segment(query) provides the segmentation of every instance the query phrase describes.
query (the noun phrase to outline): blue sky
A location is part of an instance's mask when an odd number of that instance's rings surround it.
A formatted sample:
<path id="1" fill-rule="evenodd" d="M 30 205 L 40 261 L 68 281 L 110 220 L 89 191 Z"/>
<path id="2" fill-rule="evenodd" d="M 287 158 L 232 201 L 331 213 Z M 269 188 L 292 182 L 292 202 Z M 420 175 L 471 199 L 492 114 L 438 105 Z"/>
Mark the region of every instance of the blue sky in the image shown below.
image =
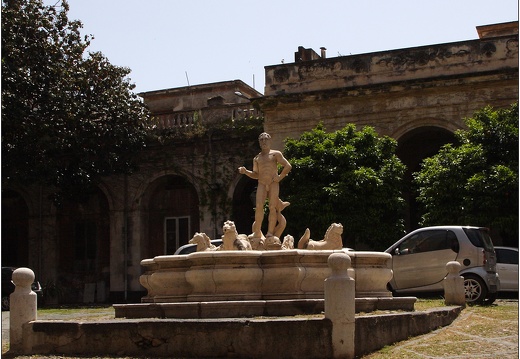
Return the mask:
<path id="1" fill-rule="evenodd" d="M 293 62 L 298 46 L 312 48 L 319 53 L 322 46 L 327 48 L 327 57 L 332 57 L 474 39 L 478 38 L 476 26 L 518 20 L 518 0 L 440 0 L 434 1 L 402 0 L 342 0 L 300 1 L 278 0 L 224 0 L 218 1 L 200 0 L 68 0 L 70 6 L 69 19 L 81 20 L 84 25 L 82 33 L 95 36 L 89 50 L 102 52 L 112 64 L 131 68 L 130 80 L 136 84 L 136 92 L 152 91 L 198 84 L 239 79 L 264 93 L 265 66 Z M 46 5 L 54 5 L 59 0 L 43 0 Z"/>

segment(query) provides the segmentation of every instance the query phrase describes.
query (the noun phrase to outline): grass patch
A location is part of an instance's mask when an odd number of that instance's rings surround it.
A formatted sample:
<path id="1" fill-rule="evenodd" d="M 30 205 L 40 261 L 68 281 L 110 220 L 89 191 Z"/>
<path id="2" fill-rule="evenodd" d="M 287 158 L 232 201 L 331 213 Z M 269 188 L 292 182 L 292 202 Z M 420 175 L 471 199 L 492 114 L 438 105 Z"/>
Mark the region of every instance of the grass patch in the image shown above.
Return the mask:
<path id="1" fill-rule="evenodd" d="M 454 357 L 467 358 L 507 358 L 518 357 L 518 300 L 513 301 L 498 301 L 494 304 L 489 306 L 472 305 L 466 307 L 455 321 L 451 325 L 423 335 L 385 347 L 378 351 L 363 357 L 363 359 L 384 359 L 389 358 L 412 359 L 429 357 L 444 358 Z M 419 299 L 415 306 L 417 310 L 424 310 L 444 306 L 443 300 L 433 299 Z"/>
<path id="2" fill-rule="evenodd" d="M 54 320 L 75 321 L 102 320 L 109 320 L 115 318 L 115 309 L 111 306 L 99 306 L 97 307 L 76 307 L 46 308 L 38 309 L 37 315 L 39 319 L 44 320 L 50 317 Z"/>
<path id="3" fill-rule="evenodd" d="M 418 299 L 414 306 L 415 310 L 418 311 L 423 311 L 431 309 L 445 306 L 443 298 L 421 298 L 419 299 Z"/>

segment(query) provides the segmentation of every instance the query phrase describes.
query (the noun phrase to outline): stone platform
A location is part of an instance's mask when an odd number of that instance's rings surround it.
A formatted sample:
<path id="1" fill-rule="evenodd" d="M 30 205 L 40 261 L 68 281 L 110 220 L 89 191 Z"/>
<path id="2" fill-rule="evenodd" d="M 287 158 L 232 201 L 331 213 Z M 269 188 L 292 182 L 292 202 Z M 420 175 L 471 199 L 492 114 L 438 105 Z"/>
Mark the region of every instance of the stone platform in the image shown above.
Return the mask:
<path id="1" fill-rule="evenodd" d="M 188 319 L 231 318 L 258 317 L 272 317 L 321 314 L 324 310 L 324 299 L 302 299 L 298 300 L 269 300 L 235 301 L 192 302 L 174 303 L 151 303 L 129 304 L 114 304 L 115 317 L 132 319 L 143 318 L 165 318 Z M 417 297 L 382 297 L 380 298 L 355 298 L 355 305 L 356 313 L 364 312 L 368 313 L 378 310 L 393 310 L 414 311 L 414 306 Z"/>

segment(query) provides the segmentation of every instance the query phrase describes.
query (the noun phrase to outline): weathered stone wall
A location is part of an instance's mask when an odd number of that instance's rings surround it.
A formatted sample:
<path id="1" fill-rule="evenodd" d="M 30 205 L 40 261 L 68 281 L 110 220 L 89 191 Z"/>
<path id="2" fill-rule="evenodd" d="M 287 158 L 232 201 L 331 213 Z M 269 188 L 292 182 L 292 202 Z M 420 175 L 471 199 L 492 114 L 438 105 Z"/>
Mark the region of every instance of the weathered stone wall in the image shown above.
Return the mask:
<path id="1" fill-rule="evenodd" d="M 241 177 L 237 170 L 239 166 L 246 165 L 250 167 L 249 161 L 259 152 L 255 133 L 248 136 L 216 136 L 212 139 L 204 138 L 196 141 L 178 142 L 174 145 L 151 148 L 143 153 L 139 171 L 126 178 L 120 176 L 107 178 L 103 187 L 111 205 L 111 251 L 110 274 L 111 291 L 122 292 L 126 282 L 130 291 L 144 291 L 138 282 L 142 271 L 140 263 L 142 259 L 157 255 L 149 252 L 149 226 L 147 218 L 147 210 L 149 203 L 148 190 L 155 180 L 168 175 L 181 176 L 194 186 L 198 195 L 200 221 L 194 225 L 197 231 L 204 232 L 212 237 L 221 232 L 222 223 L 230 218 L 232 199 L 236 184 Z M 128 233 L 125 234 L 125 214 L 127 218 Z M 127 247 L 127 257 L 125 266 L 125 242 Z"/>
<path id="2" fill-rule="evenodd" d="M 259 92 L 248 86 L 240 80 L 213 83 L 160 90 L 146 92 L 138 94 L 144 99 L 146 104 L 155 114 L 170 113 L 181 111 L 198 110 L 207 107 L 219 102 L 219 97 L 223 104 L 249 103 L 249 98 L 261 96 Z"/>
<path id="3" fill-rule="evenodd" d="M 331 336 L 332 324 L 329 320 L 298 318 L 295 319 L 254 319 L 184 320 L 127 320 L 93 323 L 38 321 L 23 326 L 28 338 L 24 352 L 34 354 L 91 355 L 101 355 L 198 358 L 224 358 L 228 357 L 251 358 L 332 358 Z"/>
<path id="4" fill-rule="evenodd" d="M 237 170 L 240 165 L 250 168 L 252 159 L 259 151 L 257 139 L 258 133 L 249 133 L 221 134 L 190 141 L 178 141 L 170 145 L 151 147 L 142 153 L 139 170 L 128 176 L 112 176 L 105 178 L 99 187 L 106 198 L 109 209 L 109 235 L 110 245 L 109 292 L 117 294 L 110 299 L 117 302 L 124 300 L 125 291 L 137 293 L 138 297 L 128 299 L 138 301 L 144 289 L 139 283 L 139 277 L 142 273 L 141 260 L 158 254 L 149 254 L 149 227 L 146 213 L 149 205 L 147 194 L 154 181 L 168 175 L 183 177 L 195 188 L 200 206 L 195 228 L 213 237 L 221 232 L 222 223 L 231 217 L 233 196 L 237 184 L 242 177 Z M 14 189 L 25 199 L 28 208 L 27 243 L 29 253 L 28 260 L 24 265 L 34 269 L 42 285 L 52 281 L 63 287 L 67 285 L 61 278 L 73 275 L 60 269 L 60 246 L 74 239 L 60 234 L 60 223 L 57 216 L 58 211 L 51 198 L 52 188 L 22 187 Z M 89 273 L 93 276 L 100 276 L 104 273 Z M 61 288 L 69 292 L 71 288 Z M 76 297 L 83 298 L 80 292 Z M 78 275 L 77 280 L 82 281 Z"/>
<path id="5" fill-rule="evenodd" d="M 388 135 L 397 139 L 410 130 L 423 126 L 436 126 L 452 131 L 463 127 L 463 118 L 471 116 L 477 110 L 488 105 L 499 107 L 507 106 L 518 99 L 518 34 L 507 36 L 412 48 L 270 66 L 266 67 L 265 97 L 257 101 L 265 116 L 265 130 L 274 134 L 273 147 L 282 148 L 285 137 L 297 138 L 301 133 L 313 129 L 321 120 L 329 131 L 340 129 L 348 123 L 354 123 L 360 127 L 367 125 L 373 126 L 380 135 Z"/>
<path id="6" fill-rule="evenodd" d="M 393 314 L 370 316 L 360 316 L 356 318 L 355 339 L 356 357 L 364 355 L 373 352 L 393 343 L 407 339 L 411 337 L 427 333 L 431 331 L 451 324 L 461 311 L 463 307 L 446 307 L 433 309 L 423 312 L 415 312 L 403 314 Z"/>
<path id="7" fill-rule="evenodd" d="M 316 318 L 308 318 L 252 319 L 236 319 L 200 320 L 159 319 L 121 320 L 90 322 L 34 321 L 24 325 L 23 329 L 25 340 L 24 352 L 32 354 L 91 355 L 101 355 L 198 358 L 202 357 L 279 358 L 333 358 L 331 340 L 332 322 L 326 319 Z M 356 357 L 372 352 L 392 343 L 414 336 L 427 333 L 440 327 L 451 324 L 461 311 L 461 307 L 448 307 L 424 312 L 417 312 L 383 315 L 356 316 L 355 333 L 355 351 Z"/>

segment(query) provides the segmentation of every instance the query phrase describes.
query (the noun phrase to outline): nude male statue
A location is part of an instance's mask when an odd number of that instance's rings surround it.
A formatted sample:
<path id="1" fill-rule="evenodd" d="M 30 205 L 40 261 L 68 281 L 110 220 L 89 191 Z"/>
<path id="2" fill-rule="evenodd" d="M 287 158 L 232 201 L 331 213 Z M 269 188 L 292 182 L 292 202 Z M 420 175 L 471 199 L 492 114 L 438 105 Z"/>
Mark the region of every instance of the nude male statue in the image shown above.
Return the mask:
<path id="1" fill-rule="evenodd" d="M 280 151 L 271 149 L 271 136 L 267 133 L 261 133 L 258 138 L 261 151 L 253 160 L 253 170 L 249 171 L 244 167 L 239 167 L 239 173 L 244 174 L 253 179 L 258 179 L 258 184 L 256 198 L 255 221 L 253 225 L 253 233 L 250 238 L 262 238 L 261 226 L 263 219 L 263 209 L 266 198 L 269 198 L 268 232 L 265 237 L 272 237 L 275 232 L 276 225 L 279 217 L 279 212 L 289 204 L 286 202 L 282 202 L 279 198 L 279 183 L 290 171 L 293 168 Z M 283 167 L 282 171 L 278 174 L 278 163 Z"/>

